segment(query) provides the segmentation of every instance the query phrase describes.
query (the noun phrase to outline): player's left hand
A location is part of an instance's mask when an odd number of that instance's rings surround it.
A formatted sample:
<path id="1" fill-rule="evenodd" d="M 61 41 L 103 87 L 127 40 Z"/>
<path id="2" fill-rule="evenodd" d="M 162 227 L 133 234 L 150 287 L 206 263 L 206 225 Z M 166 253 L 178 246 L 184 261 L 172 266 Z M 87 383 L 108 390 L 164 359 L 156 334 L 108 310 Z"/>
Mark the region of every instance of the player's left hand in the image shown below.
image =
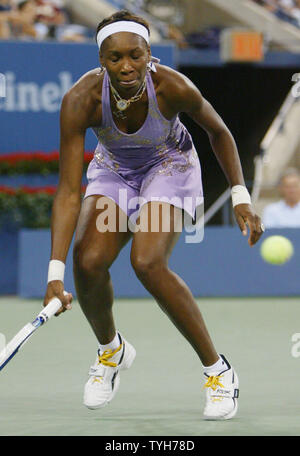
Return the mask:
<path id="1" fill-rule="evenodd" d="M 248 240 L 250 247 L 254 246 L 260 238 L 264 231 L 264 227 L 259 216 L 255 213 L 251 205 L 247 204 L 239 204 L 234 207 L 235 218 L 238 224 L 243 235 L 246 236 L 248 232 L 247 227 L 248 225 L 250 232 Z"/>

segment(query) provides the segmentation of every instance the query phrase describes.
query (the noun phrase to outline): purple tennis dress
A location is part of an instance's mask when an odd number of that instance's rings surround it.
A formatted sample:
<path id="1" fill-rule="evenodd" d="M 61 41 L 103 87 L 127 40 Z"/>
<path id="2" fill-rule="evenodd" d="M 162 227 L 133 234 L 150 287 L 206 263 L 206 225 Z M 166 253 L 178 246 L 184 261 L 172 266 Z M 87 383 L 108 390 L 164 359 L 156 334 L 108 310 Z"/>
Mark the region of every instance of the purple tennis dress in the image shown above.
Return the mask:
<path id="1" fill-rule="evenodd" d="M 85 198 L 91 195 L 103 195 L 110 198 L 132 219 L 133 213 L 137 214 L 144 203 L 156 200 L 165 201 L 183 209 L 194 219 L 196 206 L 203 204 L 203 195 L 200 163 L 190 135 L 177 116 L 169 121 L 160 112 L 152 79 L 149 70 L 146 75 L 146 86 L 148 97 L 148 114 L 142 127 L 133 134 L 125 134 L 117 128 L 113 119 L 110 103 L 110 97 L 109 76 L 105 70 L 102 91 L 102 126 L 93 129 L 98 139 L 98 144 L 87 171 L 88 184 L 86 189 Z"/>

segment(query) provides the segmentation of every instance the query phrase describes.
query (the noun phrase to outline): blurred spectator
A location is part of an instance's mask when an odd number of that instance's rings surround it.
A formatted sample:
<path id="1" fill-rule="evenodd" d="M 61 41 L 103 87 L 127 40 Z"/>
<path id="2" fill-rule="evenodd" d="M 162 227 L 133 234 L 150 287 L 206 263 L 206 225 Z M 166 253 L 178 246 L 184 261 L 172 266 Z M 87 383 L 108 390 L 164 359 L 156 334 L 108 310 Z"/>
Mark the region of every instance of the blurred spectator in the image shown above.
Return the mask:
<path id="1" fill-rule="evenodd" d="M 282 197 L 280 201 L 267 205 L 264 210 L 262 218 L 263 222 L 267 228 L 300 227 L 300 174 L 297 169 L 291 168 L 286 171 L 281 177 L 279 184 L 279 191 Z"/>
<path id="2" fill-rule="evenodd" d="M 84 26 L 77 24 L 68 24 L 68 25 L 56 27 L 55 34 L 55 38 L 59 41 L 68 42 L 66 41 L 73 42 L 84 42 L 90 39 L 93 39 L 94 35 L 94 30 L 91 30 Z"/>
<path id="3" fill-rule="evenodd" d="M 35 0 L 7 1 L 0 0 L 1 1 L 0 16 L 0 38 L 13 38 L 11 39 L 19 38 L 24 39 L 28 38 L 35 39 L 42 39 L 47 35 L 48 29 L 43 24 L 36 21 L 37 15 L 37 6 Z"/>
<path id="4" fill-rule="evenodd" d="M 278 8 L 278 0 L 263 0 L 262 4 L 266 7 L 265 8 L 272 12 L 276 12 Z"/>
<path id="5" fill-rule="evenodd" d="M 293 9 L 292 10 L 291 14 L 295 19 L 297 22 L 298 27 L 300 27 L 300 0 L 294 0 L 295 5 Z"/>
<path id="6" fill-rule="evenodd" d="M 12 12 L 13 6 L 11 0 L 0 0 L 0 39 L 6 39 L 10 38 L 11 35 L 9 23 L 9 14 L 11 10 Z"/>
<path id="7" fill-rule="evenodd" d="M 0 0 L 0 12 L 6 11 L 10 11 L 12 8 L 12 1 L 10 0 Z"/>
<path id="8" fill-rule="evenodd" d="M 179 1 L 175 2 L 175 1 L 172 2 L 160 0 L 138 0 L 140 7 L 144 10 L 139 12 L 142 15 L 146 13 L 151 14 L 153 24 L 158 28 L 164 39 L 173 40 L 179 48 L 185 48 L 189 46 L 185 36 L 180 27 L 182 25 L 184 13 Z M 127 3 L 135 3 L 136 0 L 127 1 Z M 162 18 L 162 12 L 166 12 Z"/>
<path id="9" fill-rule="evenodd" d="M 60 25 L 64 24 L 69 21 L 66 16 L 65 12 L 62 8 L 58 6 L 57 2 L 50 0 L 35 0 L 37 7 L 37 16 L 36 18 L 37 22 L 41 22 L 50 25 Z M 61 1 L 61 6 L 65 5 Z"/>
<path id="10" fill-rule="evenodd" d="M 277 0 L 278 7 L 282 8 L 282 10 L 289 14 L 290 14 L 295 6 L 295 4 L 294 0 Z"/>
<path id="11" fill-rule="evenodd" d="M 213 27 L 211 26 L 202 31 L 190 33 L 186 35 L 186 39 L 191 47 L 195 47 L 201 49 L 209 48 L 210 49 L 218 49 L 220 45 L 220 36 L 223 29 L 222 27 Z"/>
<path id="12" fill-rule="evenodd" d="M 53 38 L 59 41 L 63 41 L 82 42 L 89 38 L 88 29 L 84 26 L 77 24 L 72 24 L 70 20 L 70 16 L 65 8 L 65 4 L 63 0 L 35 0 L 37 7 L 37 12 L 36 21 L 40 28 L 42 24 L 47 27 L 47 38 Z"/>
<path id="13" fill-rule="evenodd" d="M 167 34 L 166 38 L 167 38 L 176 42 L 177 46 L 180 48 L 187 48 L 189 45 L 188 40 L 187 42 L 186 38 L 183 33 L 179 28 L 172 24 L 168 24 Z"/>
<path id="14" fill-rule="evenodd" d="M 276 15 L 278 18 L 288 22 L 300 28 L 300 0 L 251 0 L 263 6 L 268 10 Z"/>
<path id="15" fill-rule="evenodd" d="M 40 40 L 49 39 L 56 39 L 59 41 L 68 41 L 81 42 L 92 38 L 93 32 L 86 27 L 79 25 L 70 23 L 69 16 L 65 8 L 64 1 L 60 0 L 0 0 L 0 39 L 16 39 L 36 39 Z"/>
<path id="16" fill-rule="evenodd" d="M 163 39 L 171 40 L 175 42 L 179 48 L 183 48 L 187 47 L 188 43 L 182 31 L 177 23 L 176 14 L 174 16 L 174 12 L 177 8 L 171 5 L 169 1 L 165 2 L 170 9 L 172 9 L 173 15 L 171 18 L 162 19 L 160 13 L 156 14 L 156 10 L 159 3 L 165 3 L 161 0 L 158 4 L 156 0 L 115 0 L 120 9 L 126 9 L 130 11 L 135 14 L 140 15 L 156 28 Z"/>
<path id="17" fill-rule="evenodd" d="M 16 9 L 12 11 L 9 15 L 9 21 L 11 28 L 11 33 L 12 37 L 17 38 L 24 38 L 28 37 L 35 38 L 43 38 L 47 33 L 46 28 L 42 28 L 35 24 L 36 20 L 37 12 L 37 6 L 34 0 L 26 0 L 16 3 Z"/>
<path id="18" fill-rule="evenodd" d="M 83 42 L 94 38 L 94 31 L 83 25 L 77 24 L 73 24 L 66 5 L 65 0 L 0 0 L 0 39 L 35 39 L 39 40 L 50 39 L 61 41 Z M 180 29 L 177 16 L 174 12 L 178 10 L 178 17 L 180 8 L 174 9 L 174 5 L 169 5 L 169 2 L 165 2 L 167 7 L 174 10 L 171 20 L 162 20 L 159 14 L 155 14 L 157 7 L 157 0 L 115 0 L 119 7 L 127 9 L 146 18 L 158 31 L 162 38 L 174 41 L 178 47 L 183 48 L 189 46 L 188 40 Z M 159 0 L 160 3 L 164 3 L 164 0 Z M 150 12 L 150 5 L 152 8 Z"/>
<path id="19" fill-rule="evenodd" d="M 70 17 L 65 7 L 65 3 L 61 0 L 35 0 L 37 7 L 37 21 L 47 26 L 48 30 L 48 38 L 53 38 L 62 41 L 83 42 L 91 37 L 87 27 L 77 24 L 71 24 Z"/>
<path id="20" fill-rule="evenodd" d="M 294 25 L 299 26 L 299 24 L 295 16 L 297 8 L 296 5 L 295 0 L 277 0 L 278 4 L 278 9 L 276 13 L 276 14 L 280 19 L 285 20 L 289 22 Z"/>

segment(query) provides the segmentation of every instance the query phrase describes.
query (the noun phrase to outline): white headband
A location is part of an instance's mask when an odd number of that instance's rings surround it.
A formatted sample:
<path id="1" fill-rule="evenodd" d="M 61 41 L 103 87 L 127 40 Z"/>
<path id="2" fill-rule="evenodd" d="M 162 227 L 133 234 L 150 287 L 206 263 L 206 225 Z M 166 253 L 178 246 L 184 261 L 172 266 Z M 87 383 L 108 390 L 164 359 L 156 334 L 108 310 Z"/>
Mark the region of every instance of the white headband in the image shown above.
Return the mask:
<path id="1" fill-rule="evenodd" d="M 128 32 L 137 34 L 144 38 L 149 45 L 149 33 L 146 27 L 136 22 L 130 21 L 118 21 L 107 25 L 98 32 L 97 37 L 97 41 L 99 49 L 100 49 L 103 41 L 109 36 L 115 33 L 122 32 Z"/>

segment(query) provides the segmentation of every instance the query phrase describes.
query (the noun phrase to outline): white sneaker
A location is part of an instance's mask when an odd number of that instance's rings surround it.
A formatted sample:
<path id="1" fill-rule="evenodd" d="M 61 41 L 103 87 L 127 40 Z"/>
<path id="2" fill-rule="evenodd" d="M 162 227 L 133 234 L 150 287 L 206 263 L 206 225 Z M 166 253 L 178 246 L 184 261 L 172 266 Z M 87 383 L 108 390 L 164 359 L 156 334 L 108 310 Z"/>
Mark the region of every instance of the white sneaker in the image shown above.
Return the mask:
<path id="1" fill-rule="evenodd" d="M 106 406 L 114 397 L 119 387 L 120 381 L 120 370 L 129 369 L 134 360 L 136 355 L 134 347 L 118 334 L 120 341 L 120 345 L 115 351 L 107 350 L 100 354 L 100 350 L 98 350 L 98 355 L 94 365 L 90 367 L 89 375 L 90 377 L 85 386 L 84 393 L 84 405 L 90 409 L 97 409 Z"/>
<path id="2" fill-rule="evenodd" d="M 220 355 L 227 365 L 229 367 L 224 371 L 215 376 L 209 376 L 205 374 L 207 378 L 207 382 L 203 386 L 207 388 L 206 393 L 206 403 L 204 411 L 204 419 L 209 420 L 224 420 L 233 418 L 237 412 L 238 406 L 237 399 L 239 395 L 239 384 L 237 375 L 223 355 Z"/>

